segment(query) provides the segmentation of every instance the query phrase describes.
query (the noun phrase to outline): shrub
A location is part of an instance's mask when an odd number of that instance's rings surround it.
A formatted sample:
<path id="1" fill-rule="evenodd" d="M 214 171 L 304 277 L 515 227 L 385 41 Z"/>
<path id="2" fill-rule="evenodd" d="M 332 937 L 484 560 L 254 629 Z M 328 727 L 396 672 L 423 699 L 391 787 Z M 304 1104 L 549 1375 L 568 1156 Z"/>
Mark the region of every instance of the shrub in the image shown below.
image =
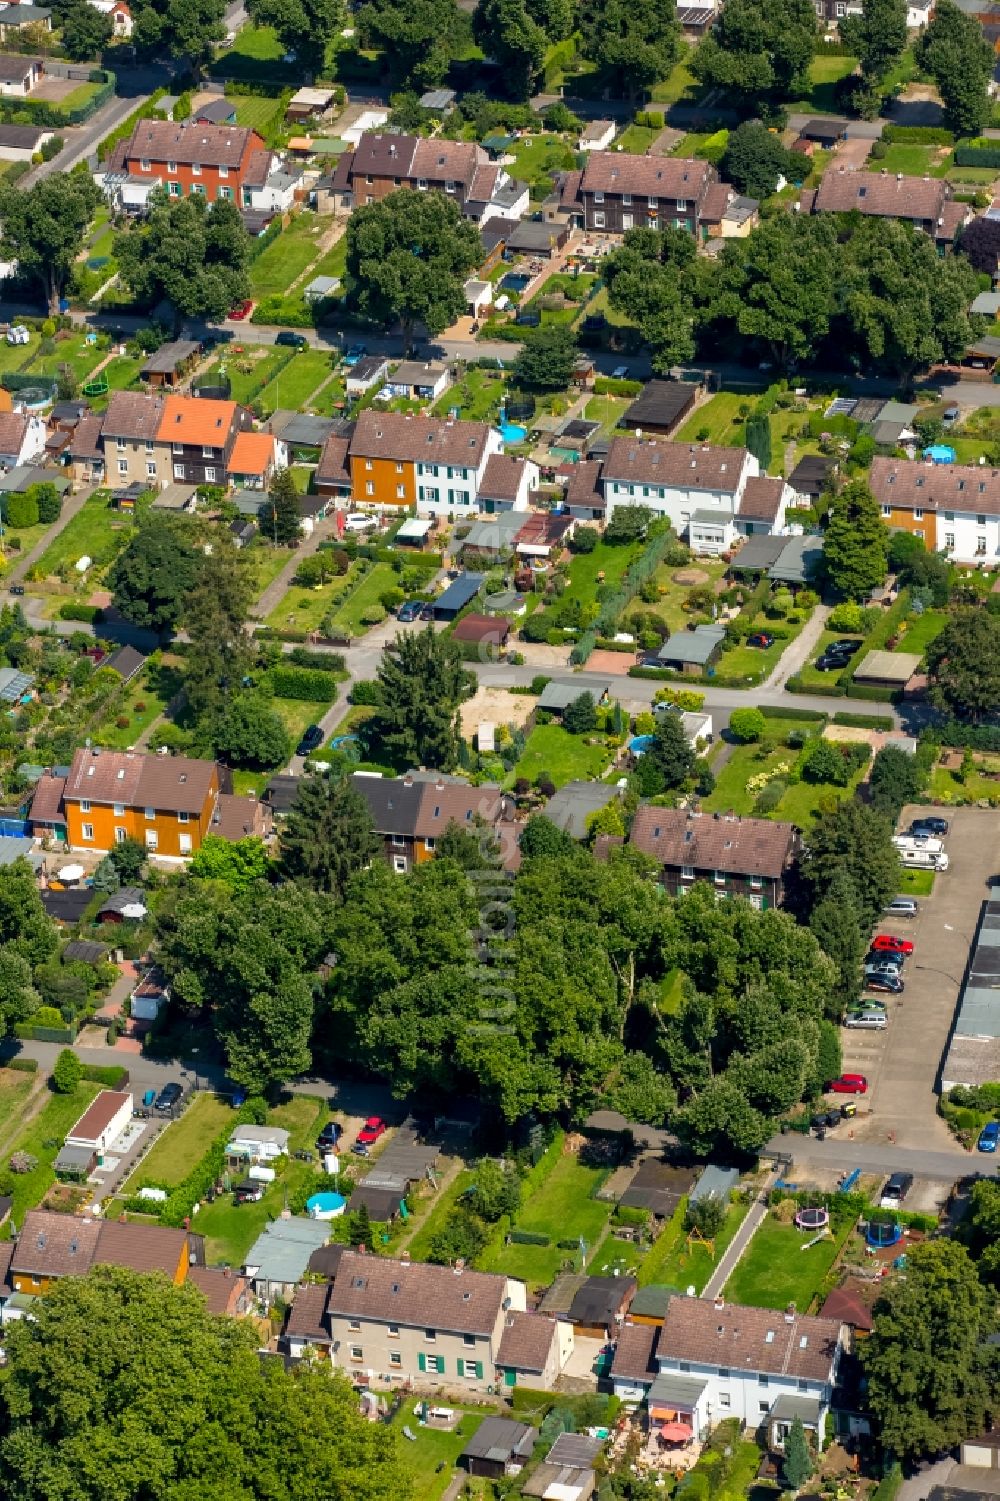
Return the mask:
<path id="1" fill-rule="evenodd" d="M 36 1073 L 39 1067 L 37 1059 L 25 1057 L 15 1057 L 7 1062 L 5 1066 L 12 1071 L 17 1071 L 27 1073 Z"/>
<path id="2" fill-rule="evenodd" d="M 377 680 L 361 679 L 354 683 L 349 694 L 350 701 L 353 705 L 370 706 L 379 706 L 381 702 L 381 689 Z"/>
<path id="3" fill-rule="evenodd" d="M 103 1066 L 84 1063 L 81 1067 L 81 1077 L 85 1080 L 98 1083 L 107 1088 L 114 1089 L 120 1089 L 128 1080 L 128 1070 L 122 1066 Z"/>
<path id="4" fill-rule="evenodd" d="M 381 624 L 387 617 L 387 611 L 380 605 L 373 605 L 363 612 L 361 619 L 362 625 L 369 627 Z"/>
<path id="5" fill-rule="evenodd" d="M 730 732 L 742 743 L 753 743 L 762 739 L 766 726 L 765 718 L 758 708 L 751 707 L 734 709 L 730 716 Z"/>
<path id="6" fill-rule="evenodd" d="M 31 1173 L 38 1165 L 38 1158 L 25 1151 L 17 1151 L 9 1158 L 9 1166 L 11 1171 L 17 1174 L 22 1175 Z"/>
<path id="7" fill-rule="evenodd" d="M 99 607 L 75 601 L 65 601 L 60 605 L 58 613 L 60 619 L 71 621 L 77 621 L 95 624 L 99 623 L 104 619 L 103 610 Z"/>
<path id="8" fill-rule="evenodd" d="M 332 679 L 330 674 L 320 669 L 301 666 L 282 666 L 271 668 L 267 675 L 267 680 L 276 697 L 323 703 L 333 703 L 337 695 L 337 685 Z"/>
<path id="9" fill-rule="evenodd" d="M 512 1243 L 548 1247 L 551 1243 L 550 1237 L 541 1233 L 512 1229 L 509 1235 L 509 1239 Z M 573 1242 L 574 1248 L 577 1248 L 577 1242 Z"/>
<path id="10" fill-rule="evenodd" d="M 77 1089 L 82 1077 L 82 1064 L 71 1048 L 65 1048 L 60 1053 L 56 1061 L 51 1078 L 52 1086 L 56 1093 L 71 1094 Z"/>

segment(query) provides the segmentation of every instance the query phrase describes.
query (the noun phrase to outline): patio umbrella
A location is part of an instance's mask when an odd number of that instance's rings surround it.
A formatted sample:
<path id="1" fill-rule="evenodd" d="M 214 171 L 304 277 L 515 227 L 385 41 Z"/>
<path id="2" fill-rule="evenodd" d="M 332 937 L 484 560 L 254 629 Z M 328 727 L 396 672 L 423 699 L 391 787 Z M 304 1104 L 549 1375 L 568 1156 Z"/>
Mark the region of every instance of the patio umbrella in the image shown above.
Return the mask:
<path id="1" fill-rule="evenodd" d="M 693 1430 L 689 1425 L 678 1421 L 662 1424 L 660 1431 L 662 1438 L 669 1442 L 683 1442 L 689 1440 L 692 1436 Z"/>
<path id="2" fill-rule="evenodd" d="M 76 864 L 71 864 L 62 868 L 58 873 L 60 880 L 71 882 L 78 881 L 84 877 L 85 873 L 85 869 L 82 865 Z"/>
<path id="3" fill-rule="evenodd" d="M 121 909 L 121 914 L 124 918 L 132 920 L 140 920 L 146 915 L 147 910 L 143 904 L 135 902 L 124 905 Z"/>

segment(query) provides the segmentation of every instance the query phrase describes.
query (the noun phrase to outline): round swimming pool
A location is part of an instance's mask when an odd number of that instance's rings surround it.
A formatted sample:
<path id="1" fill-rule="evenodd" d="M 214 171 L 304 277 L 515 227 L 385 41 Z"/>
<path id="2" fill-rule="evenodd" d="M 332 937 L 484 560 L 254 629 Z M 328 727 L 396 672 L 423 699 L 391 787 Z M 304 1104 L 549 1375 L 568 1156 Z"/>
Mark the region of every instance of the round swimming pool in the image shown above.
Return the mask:
<path id="1" fill-rule="evenodd" d="M 629 750 L 635 755 L 641 755 L 653 744 L 656 738 L 654 734 L 634 736 L 629 743 Z"/>
<path id="2" fill-rule="evenodd" d="M 522 425 L 504 421 L 499 426 L 499 431 L 505 443 L 516 444 L 523 442 L 527 436 L 527 429 Z"/>
<path id="3" fill-rule="evenodd" d="M 328 1220 L 343 1214 L 346 1206 L 346 1200 L 344 1196 L 334 1192 L 322 1192 L 312 1196 L 307 1200 L 306 1209 L 310 1218 L 321 1220 Z"/>

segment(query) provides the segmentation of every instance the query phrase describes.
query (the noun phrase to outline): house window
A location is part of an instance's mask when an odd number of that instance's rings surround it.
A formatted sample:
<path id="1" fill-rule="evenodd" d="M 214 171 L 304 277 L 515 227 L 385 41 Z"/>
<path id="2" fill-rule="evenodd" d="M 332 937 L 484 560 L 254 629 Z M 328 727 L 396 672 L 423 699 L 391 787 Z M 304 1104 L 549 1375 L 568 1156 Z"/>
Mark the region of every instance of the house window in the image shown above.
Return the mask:
<path id="1" fill-rule="evenodd" d="M 767 1374 L 763 1373 L 759 1373 L 758 1380 L 759 1385 L 766 1387 L 769 1383 Z"/>
<path id="2" fill-rule="evenodd" d="M 761 895 L 757 895 L 751 894 L 748 898 L 751 907 L 757 910 L 762 910 L 763 906 L 763 899 Z"/>
<path id="3" fill-rule="evenodd" d="M 182 197 L 182 183 L 174 181 L 169 183 L 168 188 L 169 196 L 176 197 Z"/>
<path id="4" fill-rule="evenodd" d="M 149 172 L 151 169 L 151 162 L 147 159 L 142 159 L 140 162 L 140 169 L 144 172 Z"/>
<path id="5" fill-rule="evenodd" d="M 425 1338 L 426 1342 L 431 1343 L 436 1342 L 436 1331 L 432 1329 L 425 1329 Z"/>
<path id="6" fill-rule="evenodd" d="M 356 1345 L 350 1345 L 350 1358 L 352 1362 L 361 1362 L 363 1359 L 363 1347 Z"/>
<path id="7" fill-rule="evenodd" d="M 463 1337 L 464 1346 L 470 1348 L 475 1348 L 475 1342 L 476 1344 L 475 1336 L 471 1334 L 465 1334 Z"/>
<path id="8" fill-rule="evenodd" d="M 623 206 L 632 207 L 632 197 L 631 193 L 624 193 L 622 197 Z"/>
<path id="9" fill-rule="evenodd" d="M 405 486 L 401 484 L 396 486 L 396 495 L 397 499 L 405 499 Z"/>
<path id="10" fill-rule="evenodd" d="M 367 459 L 365 462 L 366 471 L 371 472 L 373 469 L 373 462 L 371 459 Z"/>
<path id="11" fill-rule="evenodd" d="M 725 885 L 727 877 L 725 872 L 720 870 L 716 870 L 714 876 L 715 884 L 720 885 Z"/>
<path id="12" fill-rule="evenodd" d="M 913 514 L 915 520 L 919 520 L 923 519 L 923 508 L 916 508 Z"/>
<path id="13" fill-rule="evenodd" d="M 977 515 L 976 522 L 977 526 L 981 527 L 986 525 L 986 515 Z"/>
<path id="14" fill-rule="evenodd" d="M 891 514 L 891 507 L 888 505 L 882 505 L 881 509 L 881 513 L 883 517 L 889 517 Z"/>
<path id="15" fill-rule="evenodd" d="M 695 876 L 694 868 L 688 865 L 686 865 L 681 867 L 681 878 L 684 880 L 693 880 Z"/>
<path id="16" fill-rule="evenodd" d="M 428 185 L 426 179 L 418 179 L 417 184 L 418 190 L 425 191 Z"/>
<path id="17" fill-rule="evenodd" d="M 798 1390 L 801 1392 L 807 1392 L 809 1388 L 809 1384 L 807 1380 L 801 1378 L 798 1382 Z"/>
<path id="18" fill-rule="evenodd" d="M 146 821 L 154 821 L 156 816 L 156 809 L 151 807 L 145 807 L 144 814 Z"/>
<path id="19" fill-rule="evenodd" d="M 234 197 L 233 189 L 226 187 L 218 187 L 216 195 L 217 199 L 223 201 L 232 201 Z"/>
<path id="20" fill-rule="evenodd" d="M 229 170 L 227 166 L 220 165 L 217 170 L 219 179 L 226 179 L 229 175 Z"/>
<path id="21" fill-rule="evenodd" d="M 605 214 L 602 212 L 595 212 L 594 217 L 594 227 L 603 229 L 605 226 Z"/>
<path id="22" fill-rule="evenodd" d="M 123 843 L 127 837 L 127 832 L 125 828 L 121 827 L 115 827 L 115 841 L 119 844 Z"/>
<path id="23" fill-rule="evenodd" d="M 146 830 L 145 842 L 147 850 L 154 851 L 158 848 L 158 833 L 154 830 Z"/>
<path id="24" fill-rule="evenodd" d="M 200 164 L 192 164 L 191 172 L 193 176 L 201 176 L 202 168 Z"/>
<path id="25" fill-rule="evenodd" d="M 88 800 L 81 800 L 80 807 L 82 813 L 89 813 L 91 810 L 91 802 Z"/>
<path id="26" fill-rule="evenodd" d="M 180 811 L 178 814 L 178 822 L 182 824 L 187 824 L 189 821 L 189 813 L 186 811 Z"/>
<path id="27" fill-rule="evenodd" d="M 679 1364 L 679 1370 L 683 1373 L 689 1373 L 691 1368 L 689 1362 L 680 1361 Z"/>
<path id="28" fill-rule="evenodd" d="M 125 811 L 124 804 L 122 803 L 115 803 L 113 806 L 113 812 L 115 816 L 123 816 Z"/>
<path id="29" fill-rule="evenodd" d="M 211 466 L 205 468 L 205 479 L 206 483 L 214 483 L 216 480 L 216 469 Z"/>
<path id="30" fill-rule="evenodd" d="M 425 841 L 425 850 L 428 852 L 434 852 L 436 845 L 436 840 L 433 838 L 427 838 Z"/>
<path id="31" fill-rule="evenodd" d="M 179 852 L 182 854 L 188 854 L 192 852 L 192 839 L 190 835 L 183 833 L 179 835 Z"/>
<path id="32" fill-rule="evenodd" d="M 365 492 L 368 497 L 374 496 L 374 482 L 368 481 L 365 486 Z"/>
<path id="33" fill-rule="evenodd" d="M 185 469 L 183 464 L 178 463 L 174 463 L 173 468 L 173 475 L 175 480 L 183 480 L 185 477 Z"/>
<path id="34" fill-rule="evenodd" d="M 729 1392 L 719 1392 L 718 1397 L 720 1407 L 727 1409 L 731 1408 L 731 1400 Z"/>
<path id="35" fill-rule="evenodd" d="M 360 1332 L 361 1328 L 360 1321 L 350 1321 L 348 1327 L 350 1332 Z"/>
<path id="36" fill-rule="evenodd" d="M 398 474 L 403 474 L 404 470 L 404 466 L 401 462 L 397 462 L 395 468 L 395 472 Z"/>
<path id="37" fill-rule="evenodd" d="M 191 196 L 205 196 L 205 188 L 203 184 L 195 183 L 191 185 L 190 192 Z"/>
<path id="38" fill-rule="evenodd" d="M 750 875 L 749 882 L 751 889 L 756 890 L 761 890 L 763 885 L 762 877 L 758 876 Z"/>
<path id="39" fill-rule="evenodd" d="M 176 162 L 168 161 L 167 165 L 167 169 L 168 173 L 176 173 L 177 169 Z"/>
<path id="40" fill-rule="evenodd" d="M 81 834 L 84 841 L 92 842 L 94 838 L 94 832 L 93 825 L 85 822 L 82 826 Z"/>
<path id="41" fill-rule="evenodd" d="M 924 537 L 924 531 L 921 527 L 914 530 L 913 535 L 917 538 L 922 540 Z"/>
<path id="42" fill-rule="evenodd" d="M 146 468 L 147 478 L 155 479 L 157 474 L 157 470 L 155 462 L 147 462 Z"/>
<path id="43" fill-rule="evenodd" d="M 452 180 L 448 180 L 446 183 L 446 192 L 449 193 L 454 194 L 456 190 L 456 183 Z"/>
<path id="44" fill-rule="evenodd" d="M 407 869 L 407 862 L 405 857 L 398 856 L 393 859 L 393 866 L 395 873 L 406 873 Z"/>
<path id="45" fill-rule="evenodd" d="M 400 1351 L 394 1351 L 389 1351 L 389 1363 L 391 1367 L 401 1367 L 402 1363 L 402 1356 Z"/>
<path id="46" fill-rule="evenodd" d="M 483 1366 L 481 1362 L 459 1359 L 457 1363 L 458 1376 L 471 1380 L 482 1379 L 483 1375 Z"/>
<path id="47" fill-rule="evenodd" d="M 127 444 L 125 439 L 121 437 L 117 437 L 116 444 L 118 452 L 125 452 L 127 449 Z"/>
<path id="48" fill-rule="evenodd" d="M 393 835 L 391 841 L 393 846 L 399 848 L 403 848 L 405 842 L 403 836 Z"/>
<path id="49" fill-rule="evenodd" d="M 398 1339 L 400 1335 L 398 1326 L 388 1326 L 387 1337 L 391 1339 Z"/>
<path id="50" fill-rule="evenodd" d="M 955 512 L 946 510 L 943 515 L 943 519 L 947 522 L 953 522 L 955 518 Z"/>
<path id="51" fill-rule="evenodd" d="M 718 1376 L 722 1379 L 729 1379 L 730 1375 L 730 1371 L 729 1368 L 718 1368 Z"/>
<path id="52" fill-rule="evenodd" d="M 952 550 L 955 546 L 955 535 L 952 531 L 945 534 L 944 542 L 946 550 Z"/>
<path id="53" fill-rule="evenodd" d="M 118 459 L 118 474 L 125 477 L 128 473 L 128 461 L 125 459 Z"/>
<path id="54" fill-rule="evenodd" d="M 978 556 L 984 556 L 986 553 L 986 536 L 981 534 L 977 536 L 977 545 L 976 552 Z"/>
<path id="55" fill-rule="evenodd" d="M 678 199 L 676 205 L 676 211 L 679 213 L 683 213 L 687 211 L 688 207 L 687 201 L 683 199 Z"/>
<path id="56" fill-rule="evenodd" d="M 759 1410 L 762 1416 L 767 1414 L 770 1409 L 770 1404 L 765 1401 L 759 1402 Z"/>

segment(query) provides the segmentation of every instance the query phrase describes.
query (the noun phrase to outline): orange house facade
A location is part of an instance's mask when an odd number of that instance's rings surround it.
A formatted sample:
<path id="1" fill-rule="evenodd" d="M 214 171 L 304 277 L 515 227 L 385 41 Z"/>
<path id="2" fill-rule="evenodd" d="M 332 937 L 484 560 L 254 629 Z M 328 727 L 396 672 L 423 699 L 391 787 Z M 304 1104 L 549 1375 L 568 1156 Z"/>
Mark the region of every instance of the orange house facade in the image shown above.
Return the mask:
<path id="1" fill-rule="evenodd" d="M 139 1272 L 162 1272 L 178 1287 L 186 1280 L 193 1250 L 202 1253 L 201 1239 L 182 1229 L 79 1218 L 44 1210 L 28 1211 L 17 1244 L 8 1244 L 7 1287 L 17 1293 L 42 1297 L 67 1276 L 84 1275 L 95 1265 L 123 1266 Z"/>
<path id="2" fill-rule="evenodd" d="M 166 859 L 187 859 L 196 852 L 210 830 L 219 794 L 219 778 L 216 763 L 179 757 L 151 756 L 86 747 L 76 753 L 62 794 L 68 847 L 75 850 L 105 852 L 129 838 L 140 841 L 150 853 Z"/>
<path id="3" fill-rule="evenodd" d="M 349 449 L 352 504 L 389 510 L 415 508 L 421 516 L 475 513 L 480 507 L 479 494 L 489 456 L 503 451 L 503 442 L 499 432 L 484 423 L 450 419 L 440 420 L 423 415 L 366 410 L 360 413 Z"/>

